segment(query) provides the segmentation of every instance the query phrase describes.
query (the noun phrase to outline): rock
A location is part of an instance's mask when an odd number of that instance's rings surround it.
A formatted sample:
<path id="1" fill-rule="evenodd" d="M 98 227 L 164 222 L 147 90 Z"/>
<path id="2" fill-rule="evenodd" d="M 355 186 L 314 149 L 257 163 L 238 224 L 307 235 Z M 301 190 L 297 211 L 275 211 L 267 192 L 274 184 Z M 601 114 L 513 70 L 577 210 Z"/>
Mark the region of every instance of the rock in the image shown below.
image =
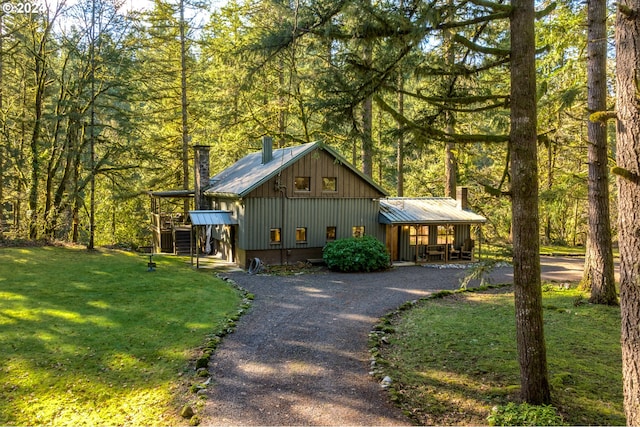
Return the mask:
<path id="1" fill-rule="evenodd" d="M 183 418 L 187 418 L 191 419 L 194 415 L 194 413 L 193 408 L 189 405 L 185 405 L 182 409 L 180 414 Z"/>
<path id="2" fill-rule="evenodd" d="M 203 356 L 196 360 L 196 370 L 202 368 L 207 368 L 210 359 L 209 356 Z"/>
<path id="3" fill-rule="evenodd" d="M 391 385 L 392 381 L 392 380 L 389 376 L 385 376 L 381 382 L 380 384 L 382 388 L 387 388 Z"/>

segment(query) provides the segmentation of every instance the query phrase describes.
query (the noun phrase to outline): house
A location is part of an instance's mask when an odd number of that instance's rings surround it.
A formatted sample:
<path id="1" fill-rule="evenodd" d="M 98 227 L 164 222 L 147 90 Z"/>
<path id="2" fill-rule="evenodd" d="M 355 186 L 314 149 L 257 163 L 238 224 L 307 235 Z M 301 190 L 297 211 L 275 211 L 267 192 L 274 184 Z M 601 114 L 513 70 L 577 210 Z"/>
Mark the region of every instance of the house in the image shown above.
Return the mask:
<path id="1" fill-rule="evenodd" d="M 178 235 L 193 224 L 206 243 L 205 253 L 216 252 L 224 259 L 232 261 L 246 269 L 255 257 L 267 264 L 286 264 L 322 258 L 322 249 L 329 241 L 354 236 L 371 235 L 386 243 L 393 259 L 421 262 L 472 259 L 472 225 L 484 223 L 484 218 L 466 209 L 466 188 L 461 193 L 465 201 L 460 202 L 447 198 L 387 198 L 387 192 L 370 178 L 359 171 L 330 146 L 317 142 L 274 150 L 271 138 L 262 139 L 262 150 L 248 155 L 209 179 L 209 146 L 195 146 L 195 187 L 194 191 L 151 192 L 154 222 L 154 246 L 161 251 L 169 251 L 170 229 L 176 252 Z M 195 209 L 190 211 L 188 224 L 172 222 L 173 217 L 183 220 L 179 214 L 163 219 L 159 207 L 163 198 L 193 197 Z"/>

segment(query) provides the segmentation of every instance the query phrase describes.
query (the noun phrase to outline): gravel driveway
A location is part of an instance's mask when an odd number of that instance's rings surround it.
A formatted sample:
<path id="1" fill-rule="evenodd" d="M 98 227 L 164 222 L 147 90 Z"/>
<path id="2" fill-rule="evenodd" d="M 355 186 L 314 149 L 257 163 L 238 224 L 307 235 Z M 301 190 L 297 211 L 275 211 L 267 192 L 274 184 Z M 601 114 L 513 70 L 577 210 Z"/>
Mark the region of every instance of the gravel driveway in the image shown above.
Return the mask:
<path id="1" fill-rule="evenodd" d="M 205 408 L 200 413 L 203 425 L 410 425 L 409 421 L 386 398 L 386 394 L 368 373 L 370 365 L 367 343 L 368 333 L 380 317 L 407 301 L 423 297 L 437 290 L 456 289 L 465 270 L 453 269 L 440 269 L 412 266 L 397 268 L 384 273 L 350 274 L 330 272 L 292 276 L 252 276 L 242 272 L 224 274 L 256 296 L 251 310 L 239 320 L 236 331 L 227 337 L 211 359 L 210 369 L 215 383 L 209 390 Z M 512 268 L 502 267 L 492 273 L 493 284 L 512 281 Z M 574 268 L 565 265 L 552 269 L 567 280 L 576 280 L 566 275 Z"/>

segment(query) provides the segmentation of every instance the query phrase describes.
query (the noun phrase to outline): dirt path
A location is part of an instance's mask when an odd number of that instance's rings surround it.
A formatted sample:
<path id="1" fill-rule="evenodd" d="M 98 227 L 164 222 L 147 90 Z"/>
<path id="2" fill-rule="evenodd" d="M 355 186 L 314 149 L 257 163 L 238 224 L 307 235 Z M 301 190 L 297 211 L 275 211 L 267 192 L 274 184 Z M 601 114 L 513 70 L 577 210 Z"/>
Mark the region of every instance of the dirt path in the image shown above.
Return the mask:
<path id="1" fill-rule="evenodd" d="M 236 332 L 226 338 L 212 359 L 211 369 L 215 385 L 209 390 L 205 408 L 201 413 L 203 425 L 408 425 L 409 421 L 388 401 L 384 392 L 368 373 L 370 363 L 367 348 L 367 334 L 379 318 L 406 301 L 423 297 L 437 290 L 457 289 L 464 270 L 427 268 L 412 266 L 399 268 L 384 273 L 346 274 L 327 272 L 294 276 L 253 276 L 240 272 L 226 275 L 256 296 L 252 309 L 239 321 Z M 573 259 L 565 265 L 546 266 L 542 270 L 560 280 L 575 280 L 581 269 L 581 261 Z M 513 269 L 505 267 L 492 273 L 493 283 L 511 282 Z"/>

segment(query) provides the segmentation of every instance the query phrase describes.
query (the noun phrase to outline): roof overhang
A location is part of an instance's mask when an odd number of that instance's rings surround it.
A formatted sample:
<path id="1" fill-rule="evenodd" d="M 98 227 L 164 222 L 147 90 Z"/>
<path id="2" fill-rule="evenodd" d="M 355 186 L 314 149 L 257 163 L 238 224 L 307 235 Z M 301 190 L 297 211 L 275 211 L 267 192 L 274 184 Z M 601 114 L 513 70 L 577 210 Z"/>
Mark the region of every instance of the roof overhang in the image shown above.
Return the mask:
<path id="1" fill-rule="evenodd" d="M 193 210 L 189 212 L 191 220 L 192 225 L 233 225 L 238 224 L 237 220 L 231 216 L 231 211 L 211 210 Z"/>
<path id="2" fill-rule="evenodd" d="M 193 197 L 196 191 L 192 190 L 168 190 L 166 191 L 148 191 L 148 194 L 154 197 L 167 198 L 184 198 Z"/>

